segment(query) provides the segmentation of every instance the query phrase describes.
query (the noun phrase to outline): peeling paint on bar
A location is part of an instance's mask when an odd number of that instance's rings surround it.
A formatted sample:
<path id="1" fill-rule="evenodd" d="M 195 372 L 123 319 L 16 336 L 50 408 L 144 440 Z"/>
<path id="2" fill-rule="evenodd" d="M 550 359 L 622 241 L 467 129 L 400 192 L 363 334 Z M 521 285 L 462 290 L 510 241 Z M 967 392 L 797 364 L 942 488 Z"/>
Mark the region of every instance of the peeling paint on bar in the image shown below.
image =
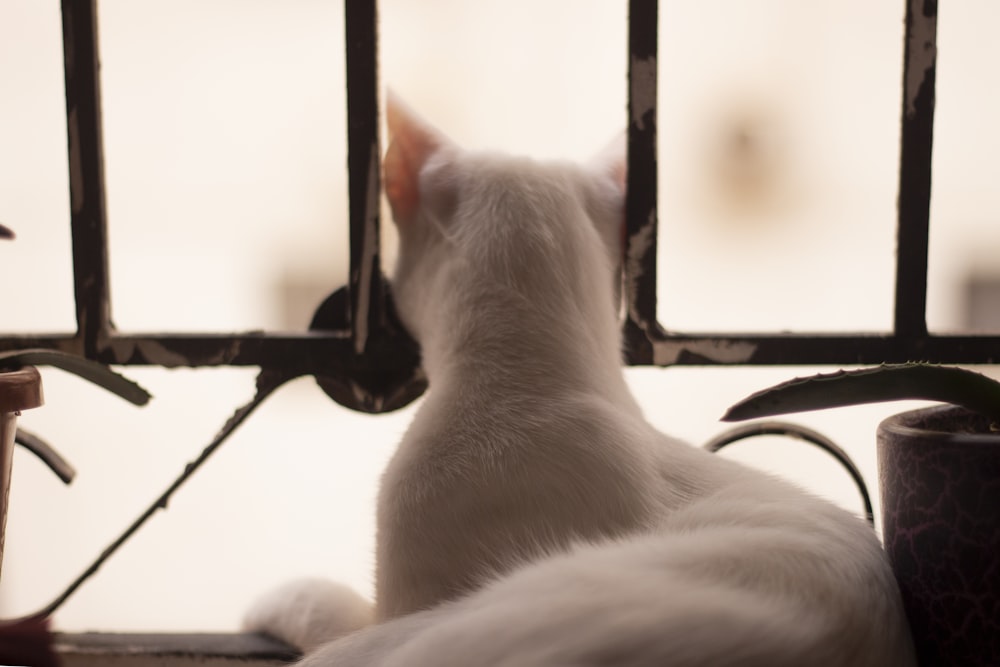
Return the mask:
<path id="1" fill-rule="evenodd" d="M 641 130 L 646 130 L 645 117 L 656 109 L 656 95 L 657 59 L 655 55 L 642 58 L 632 55 L 630 74 L 632 122 Z"/>
<path id="2" fill-rule="evenodd" d="M 888 363 L 902 363 L 916 359 L 938 364 L 1000 364 L 1000 335 L 978 335 L 900 337 L 883 333 L 856 333 L 816 332 L 807 334 L 783 333 L 745 335 L 722 332 L 692 334 L 675 332 L 667 333 L 657 328 L 649 337 L 654 345 L 667 344 L 698 350 L 704 341 L 755 345 L 758 351 L 743 363 L 751 365 L 848 365 Z M 350 356 L 350 333 L 346 330 L 291 334 L 251 332 L 224 334 L 170 334 L 140 335 L 113 333 L 108 347 L 100 349 L 93 359 L 109 364 L 130 366 L 161 365 L 156 357 L 126 356 L 128 349 L 154 354 L 155 346 L 137 345 L 137 341 L 154 341 L 165 350 L 184 357 L 186 367 L 235 366 L 265 366 L 306 375 L 331 375 L 343 379 Z M 35 348 L 62 351 L 83 356 L 79 339 L 73 336 L 53 334 L 28 334 L 0 336 L 0 352 Z M 380 374 L 405 365 L 389 357 L 401 348 L 397 339 L 392 339 L 366 369 Z M 418 368 L 404 376 L 399 386 L 426 380 Z M 703 365 L 708 362 L 683 355 L 676 362 L 681 365 Z M 384 397 L 389 404 L 398 388 L 394 385 Z M 635 365 L 651 365 L 651 357 Z"/>
<path id="3" fill-rule="evenodd" d="M 628 250 L 626 260 L 628 265 L 625 274 L 630 283 L 626 292 L 629 296 L 638 294 L 638 284 L 645 274 L 644 259 L 655 243 L 656 223 L 655 211 L 651 211 L 648 216 L 646 222 L 634 233 L 630 235 L 627 245 Z M 629 318 L 646 331 L 649 323 L 643 316 L 636 299 L 631 299 L 627 305 Z"/>
<path id="4" fill-rule="evenodd" d="M 627 183 L 625 203 L 626 250 L 623 265 L 624 300 L 627 318 L 623 325 L 623 342 L 629 364 L 651 364 L 653 360 L 652 342 L 664 334 L 657 320 L 657 137 L 657 94 L 658 0 L 628 0 L 628 120 Z"/>
<path id="5" fill-rule="evenodd" d="M 379 131 L 377 33 L 377 3 L 373 0 L 364 2 L 347 2 L 343 4 L 346 45 L 348 180 L 350 276 L 345 296 L 346 308 L 349 318 L 345 323 L 350 329 L 352 341 L 348 354 L 357 358 L 370 357 L 375 349 L 374 341 L 382 335 L 385 321 L 385 287 L 380 264 L 380 210 Z M 353 368 L 359 359 L 346 362 Z M 339 394 L 346 399 L 350 394 Z"/>
<path id="6" fill-rule="evenodd" d="M 372 141 L 370 148 L 366 181 L 366 190 L 363 233 L 364 243 L 360 266 L 360 275 L 356 284 L 358 289 L 356 319 L 352 324 L 354 333 L 354 350 L 356 354 L 363 354 L 368 341 L 370 308 L 373 296 L 371 291 L 373 272 L 376 268 L 379 251 L 378 226 L 379 218 L 379 149 L 377 141 Z"/>
<path id="7" fill-rule="evenodd" d="M 159 366 L 170 368 L 182 367 L 191 365 L 191 360 L 183 354 L 170 350 L 163 343 L 153 340 L 119 339 L 112 342 L 110 346 L 112 356 L 116 359 L 115 363 L 121 364 L 137 358 L 147 360 Z M 240 343 L 238 338 L 202 360 L 205 365 L 221 365 L 238 355 Z"/>
<path id="8" fill-rule="evenodd" d="M 917 99 L 928 83 L 928 79 L 935 67 L 937 51 L 936 46 L 936 8 L 928 13 L 925 6 L 925 11 L 913 15 L 908 37 L 908 61 L 906 65 L 906 79 L 905 88 L 907 117 L 912 118 L 917 114 Z"/>
<path id="9" fill-rule="evenodd" d="M 659 366 L 668 366 L 677 364 L 686 353 L 691 358 L 702 359 L 707 362 L 721 364 L 744 364 L 750 361 L 759 348 L 755 343 L 717 339 L 706 339 L 699 341 L 680 341 L 662 340 L 654 342 L 653 349 L 654 357 L 653 364 Z"/>
<path id="10" fill-rule="evenodd" d="M 379 246 L 378 231 L 379 214 L 378 201 L 378 143 L 374 140 L 370 147 L 366 182 L 363 221 L 363 247 L 360 259 L 359 276 L 355 284 L 357 291 L 353 296 L 357 303 L 355 318 L 352 323 L 353 333 L 354 352 L 359 355 L 364 353 L 370 333 L 369 329 L 373 300 L 375 296 L 372 291 L 374 272 L 378 267 Z"/>
<path id="11" fill-rule="evenodd" d="M 341 372 L 345 365 L 339 361 L 349 354 L 348 342 L 351 335 L 346 331 L 332 331 L 319 333 L 287 334 L 252 331 L 229 334 L 173 334 L 141 335 L 113 334 L 105 346 L 99 349 L 96 359 L 105 363 L 120 365 L 151 365 L 169 367 L 253 366 L 292 369 L 301 374 Z M 63 349 L 58 340 L 49 345 L 32 345 L 40 347 Z M 0 348 L 5 341 L 0 338 Z"/>

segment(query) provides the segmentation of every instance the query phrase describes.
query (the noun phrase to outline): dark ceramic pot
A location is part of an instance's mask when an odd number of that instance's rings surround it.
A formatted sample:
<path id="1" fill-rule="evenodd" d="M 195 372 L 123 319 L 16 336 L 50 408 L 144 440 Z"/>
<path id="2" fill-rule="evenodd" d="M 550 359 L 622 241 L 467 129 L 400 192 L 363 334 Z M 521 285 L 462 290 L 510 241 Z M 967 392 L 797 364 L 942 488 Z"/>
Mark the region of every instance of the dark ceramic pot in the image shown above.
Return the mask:
<path id="1" fill-rule="evenodd" d="M 899 583 L 921 665 L 952 665 L 964 667 L 1000 665 L 1000 433 L 991 433 L 989 419 L 955 406 L 942 406 L 900 413 L 883 421 L 878 428 L 878 461 L 885 547 Z"/>

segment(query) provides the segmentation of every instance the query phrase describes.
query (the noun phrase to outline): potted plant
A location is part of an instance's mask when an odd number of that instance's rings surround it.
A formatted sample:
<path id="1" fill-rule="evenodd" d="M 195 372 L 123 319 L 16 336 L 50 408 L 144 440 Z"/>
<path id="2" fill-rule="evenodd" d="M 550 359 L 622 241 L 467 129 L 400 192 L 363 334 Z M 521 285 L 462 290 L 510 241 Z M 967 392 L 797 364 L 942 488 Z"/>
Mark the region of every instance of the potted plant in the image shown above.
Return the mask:
<path id="1" fill-rule="evenodd" d="M 28 349 L 0 354 L 0 567 L 2 563 L 14 445 L 20 444 L 39 457 L 67 484 L 73 479 L 74 471 L 54 449 L 37 436 L 17 428 L 17 418 L 22 410 L 39 407 L 43 402 L 41 377 L 35 366 L 54 366 L 83 378 L 137 405 L 145 405 L 151 397 L 146 390 L 102 364 L 69 353 L 53 350 Z M 47 617 L 33 616 L 9 621 L 0 621 L 0 661 L 4 664 L 27 664 L 45 667 L 59 664 L 52 647 Z M 0 240 L 12 240 L 16 235 L 8 228 L 0 223 Z"/>
<path id="2" fill-rule="evenodd" d="M 43 403 L 41 377 L 35 366 L 54 366 L 83 378 L 137 405 L 144 405 L 151 397 L 143 388 L 101 364 L 78 356 L 55 350 L 28 349 L 19 351 L 0 353 L 0 565 L 2 561 L 14 443 L 21 444 L 38 456 L 66 483 L 72 480 L 75 471 L 56 452 L 39 437 L 17 428 L 16 419 L 22 410 L 38 407 Z M 58 661 L 52 649 L 47 617 L 33 616 L 9 621 L 0 621 L 0 661 L 4 664 L 29 664 L 44 667 L 57 665 Z"/>
<path id="3" fill-rule="evenodd" d="M 731 407 L 722 419 L 732 421 L 817 409 L 903 399 L 931 399 L 947 404 L 908 411 L 885 418 L 877 428 L 877 454 L 884 544 L 898 581 L 922 665 L 1000 665 L 1000 383 L 983 375 L 959 368 L 913 363 L 831 373 L 795 379 L 756 393 Z"/>

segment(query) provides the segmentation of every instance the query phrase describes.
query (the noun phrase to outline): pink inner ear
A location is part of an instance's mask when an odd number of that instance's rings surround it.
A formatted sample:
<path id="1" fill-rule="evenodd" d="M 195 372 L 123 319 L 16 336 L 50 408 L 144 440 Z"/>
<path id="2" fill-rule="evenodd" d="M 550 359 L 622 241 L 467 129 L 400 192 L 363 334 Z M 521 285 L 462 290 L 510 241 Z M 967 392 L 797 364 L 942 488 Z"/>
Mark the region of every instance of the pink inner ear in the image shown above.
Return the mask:
<path id="1" fill-rule="evenodd" d="M 419 174 L 429 158 L 446 143 L 444 137 L 416 115 L 394 95 L 390 94 L 387 99 L 387 119 L 390 141 L 383 163 L 386 195 L 397 223 L 407 223 L 415 215 L 419 202 Z"/>
<path id="2" fill-rule="evenodd" d="M 407 223 L 414 216 L 419 200 L 419 192 L 417 176 L 408 166 L 405 154 L 399 143 L 393 141 L 387 150 L 383 163 L 385 192 L 395 220 L 400 223 Z"/>
<path id="3" fill-rule="evenodd" d="M 627 179 L 627 165 L 626 156 L 622 155 L 620 159 L 613 162 L 609 165 L 609 173 L 615 182 L 623 193 L 626 191 Z"/>
<path id="4" fill-rule="evenodd" d="M 622 132 L 606 145 L 599 153 L 594 156 L 590 162 L 591 167 L 609 176 L 622 193 L 626 191 L 627 171 L 627 133 Z"/>

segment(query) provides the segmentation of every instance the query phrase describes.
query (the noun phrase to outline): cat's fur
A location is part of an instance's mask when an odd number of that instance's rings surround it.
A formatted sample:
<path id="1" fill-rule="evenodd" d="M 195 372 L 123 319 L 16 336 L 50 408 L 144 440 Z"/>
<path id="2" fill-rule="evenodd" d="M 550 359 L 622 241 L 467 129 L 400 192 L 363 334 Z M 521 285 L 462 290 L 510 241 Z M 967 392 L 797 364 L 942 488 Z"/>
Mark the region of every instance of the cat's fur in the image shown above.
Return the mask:
<path id="1" fill-rule="evenodd" d="M 662 435 L 645 421 L 622 375 L 616 292 L 623 214 L 623 154 L 604 164 L 581 167 L 463 151 L 393 100 L 388 108 L 391 140 L 384 163 L 386 189 L 402 244 L 392 286 L 401 316 L 421 344 L 431 389 L 384 475 L 378 502 L 376 625 L 321 647 L 301 661 L 302 667 L 400 666 L 515 667 L 578 665 L 667 666 L 905 666 L 915 662 L 897 587 L 875 534 L 862 521 L 783 482 Z M 310 648 L 335 634 L 339 601 L 301 604 L 301 600 L 329 595 L 304 583 L 254 611 L 248 625 Z"/>

